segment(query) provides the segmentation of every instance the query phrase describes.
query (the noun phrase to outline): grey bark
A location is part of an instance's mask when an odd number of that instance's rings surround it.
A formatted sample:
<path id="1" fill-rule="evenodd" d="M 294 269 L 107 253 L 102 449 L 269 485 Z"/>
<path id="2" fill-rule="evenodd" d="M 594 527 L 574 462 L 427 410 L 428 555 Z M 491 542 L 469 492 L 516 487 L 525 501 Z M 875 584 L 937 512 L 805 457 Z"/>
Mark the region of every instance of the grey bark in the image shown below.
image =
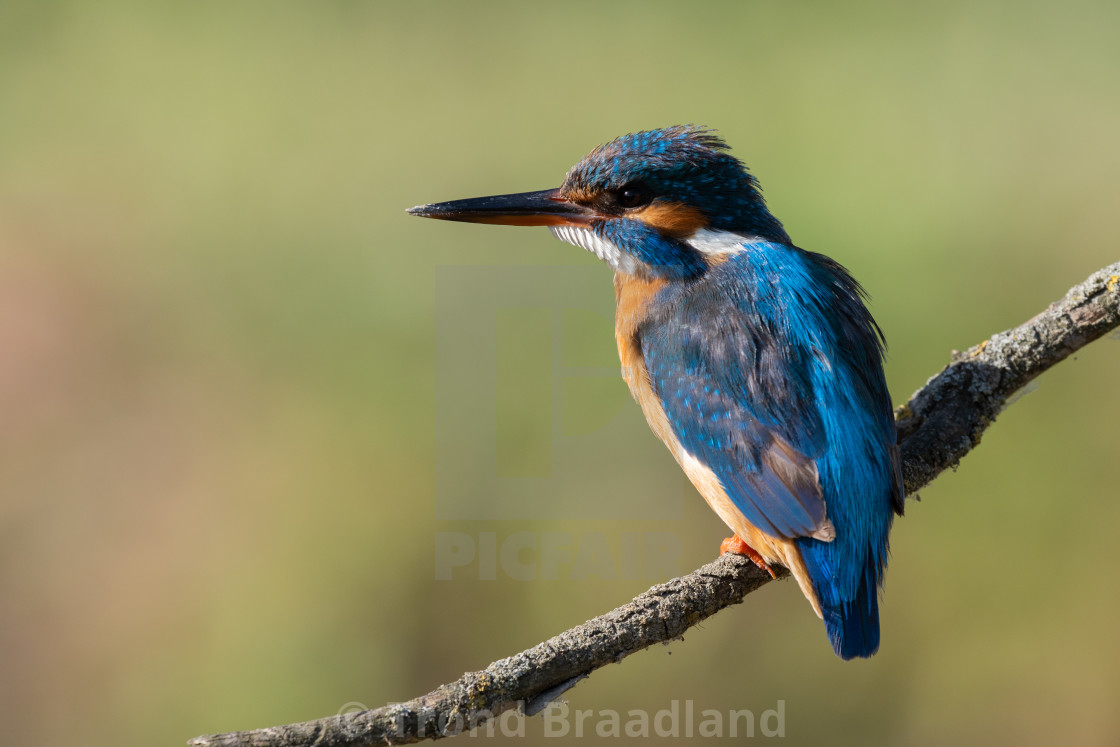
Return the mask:
<path id="1" fill-rule="evenodd" d="M 189 744 L 199 747 L 356 747 L 409 743 L 458 734 L 514 708 L 533 715 L 594 670 L 655 644 L 679 638 L 686 630 L 771 581 L 770 576 L 739 555 L 725 555 L 687 575 L 656 586 L 609 613 L 583 623 L 528 650 L 499 661 L 408 702 L 296 724 L 194 738 Z M 971 451 L 1013 394 L 1041 373 L 1094 340 L 1120 326 L 1120 262 L 1096 272 L 1034 318 L 1017 327 L 998 334 L 960 354 L 896 411 L 907 493 L 912 495 Z M 778 578 L 789 575 L 779 567 Z"/>

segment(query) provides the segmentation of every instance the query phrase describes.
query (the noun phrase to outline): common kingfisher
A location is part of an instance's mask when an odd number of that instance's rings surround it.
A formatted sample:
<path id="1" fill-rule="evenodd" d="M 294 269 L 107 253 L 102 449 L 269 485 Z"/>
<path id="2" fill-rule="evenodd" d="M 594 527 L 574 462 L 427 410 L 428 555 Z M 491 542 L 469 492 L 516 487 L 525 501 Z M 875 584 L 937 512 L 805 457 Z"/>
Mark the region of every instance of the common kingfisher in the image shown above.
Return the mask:
<path id="1" fill-rule="evenodd" d="M 409 214 L 436 219 L 521 226 L 546 226 L 559 239 L 592 252 L 613 268 L 617 307 L 615 333 L 624 378 L 655 434 L 663 441 L 706 502 L 735 533 L 720 549 L 744 554 L 773 575 L 771 563 L 787 567 L 825 626 L 834 651 L 844 659 L 871 656 L 879 647 L 878 593 L 883 581 L 893 515 L 903 513 L 904 494 L 892 407 L 883 371 L 884 337 L 864 304 L 865 291 L 836 260 L 797 247 L 764 202 L 758 182 L 711 129 L 688 125 L 629 134 L 597 147 L 569 171 L 560 188 L 431 204 L 411 208 Z"/>

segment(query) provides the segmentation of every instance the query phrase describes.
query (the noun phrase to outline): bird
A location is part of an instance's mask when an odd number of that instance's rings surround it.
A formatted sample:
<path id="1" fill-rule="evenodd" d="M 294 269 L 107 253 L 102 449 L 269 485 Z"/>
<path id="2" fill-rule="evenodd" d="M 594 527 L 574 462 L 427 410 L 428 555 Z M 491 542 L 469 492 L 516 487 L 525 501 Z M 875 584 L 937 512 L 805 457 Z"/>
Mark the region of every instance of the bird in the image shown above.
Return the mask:
<path id="1" fill-rule="evenodd" d="M 616 300 L 615 335 L 624 379 L 654 433 L 665 444 L 702 497 L 733 533 L 720 550 L 745 555 L 773 576 L 775 564 L 788 569 L 826 629 L 833 651 L 844 660 L 874 655 L 880 644 L 879 606 L 894 515 L 902 515 L 905 497 L 894 417 L 884 372 L 885 338 L 868 309 L 866 292 L 843 266 L 827 256 L 797 247 L 767 206 L 757 180 L 714 130 L 694 124 L 629 133 L 596 147 L 570 169 L 558 188 L 421 205 L 406 211 L 419 217 L 486 224 L 548 227 L 556 238 L 591 252 L 613 269 Z"/>

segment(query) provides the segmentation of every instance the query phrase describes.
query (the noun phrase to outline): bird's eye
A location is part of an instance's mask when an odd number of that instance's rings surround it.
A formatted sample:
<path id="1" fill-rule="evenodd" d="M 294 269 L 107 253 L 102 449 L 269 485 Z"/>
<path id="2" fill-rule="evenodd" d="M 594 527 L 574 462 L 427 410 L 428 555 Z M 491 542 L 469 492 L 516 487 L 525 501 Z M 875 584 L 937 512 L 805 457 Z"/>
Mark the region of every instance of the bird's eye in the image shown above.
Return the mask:
<path id="1" fill-rule="evenodd" d="M 620 207 L 628 209 L 636 208 L 646 204 L 650 201 L 650 196 L 643 187 L 632 185 L 620 190 L 616 194 L 616 202 Z"/>

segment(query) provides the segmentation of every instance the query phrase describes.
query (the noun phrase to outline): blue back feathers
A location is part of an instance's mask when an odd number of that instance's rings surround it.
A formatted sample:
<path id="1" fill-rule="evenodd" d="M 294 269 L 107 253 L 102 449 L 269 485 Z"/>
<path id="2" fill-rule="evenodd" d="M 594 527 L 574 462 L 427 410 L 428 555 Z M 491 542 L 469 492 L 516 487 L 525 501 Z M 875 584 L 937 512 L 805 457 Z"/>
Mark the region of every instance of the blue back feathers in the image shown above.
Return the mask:
<path id="1" fill-rule="evenodd" d="M 651 381 L 683 446 L 717 474 L 733 502 L 751 523 L 772 536 L 795 539 L 814 585 L 834 648 L 843 658 L 871 655 L 878 647 L 877 589 L 881 585 L 893 513 L 902 503 L 893 417 L 881 365 L 882 345 L 879 332 L 861 300 L 859 285 L 838 265 L 826 257 L 781 244 L 744 240 L 746 248 L 689 283 L 671 284 L 661 292 L 639 334 Z M 835 540 L 814 539 L 826 514 L 835 529 Z"/>

